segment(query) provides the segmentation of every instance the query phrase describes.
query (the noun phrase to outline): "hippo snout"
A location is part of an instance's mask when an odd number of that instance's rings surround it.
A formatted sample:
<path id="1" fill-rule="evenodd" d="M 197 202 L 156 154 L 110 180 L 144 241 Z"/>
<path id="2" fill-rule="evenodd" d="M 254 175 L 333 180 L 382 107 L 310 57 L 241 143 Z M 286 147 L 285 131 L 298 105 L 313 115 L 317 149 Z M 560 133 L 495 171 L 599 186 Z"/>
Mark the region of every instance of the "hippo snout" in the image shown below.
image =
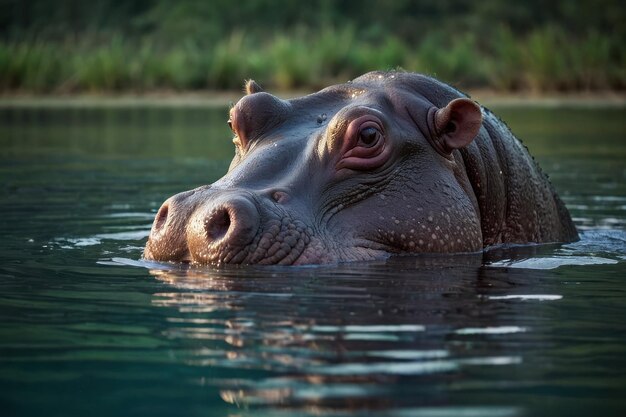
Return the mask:
<path id="1" fill-rule="evenodd" d="M 253 241 L 259 228 L 260 215 L 255 203 L 248 196 L 229 193 L 223 193 L 206 190 L 196 193 L 185 193 L 171 197 L 162 204 L 155 217 L 144 255 L 146 259 L 162 261 L 209 263 L 220 263 L 227 257 L 229 252 L 235 253 L 240 248 L 245 247 Z"/>
<path id="2" fill-rule="evenodd" d="M 249 245 L 255 237 L 259 228 L 260 218 L 259 212 L 254 202 L 244 196 L 229 196 L 221 198 L 214 199 L 198 208 L 191 216 L 187 229 L 187 242 L 189 251 L 194 262 L 203 263 L 213 263 L 222 261 L 227 255 L 226 253 Z"/>

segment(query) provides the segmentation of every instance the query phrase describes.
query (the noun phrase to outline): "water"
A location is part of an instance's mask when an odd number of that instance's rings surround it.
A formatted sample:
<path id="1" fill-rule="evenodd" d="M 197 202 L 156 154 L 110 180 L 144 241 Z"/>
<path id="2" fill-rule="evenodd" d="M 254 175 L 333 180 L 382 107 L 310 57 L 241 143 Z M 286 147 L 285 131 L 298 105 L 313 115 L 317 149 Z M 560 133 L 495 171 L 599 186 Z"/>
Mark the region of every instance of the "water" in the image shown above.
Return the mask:
<path id="1" fill-rule="evenodd" d="M 49 415 L 256 416 L 314 415 L 449 416 L 625 415 L 626 361 L 626 123 L 624 108 L 495 108 L 530 148 L 561 193 L 583 238 L 575 244 L 501 248 L 476 256 L 395 258 L 388 261 L 318 267 L 276 267 L 186 268 L 141 262 L 140 256 L 155 210 L 168 195 L 214 181 L 225 171 L 232 153 L 225 109 L 137 107 L 122 108 L 0 108 L 0 232 L 0 408 L 3 416 Z"/>

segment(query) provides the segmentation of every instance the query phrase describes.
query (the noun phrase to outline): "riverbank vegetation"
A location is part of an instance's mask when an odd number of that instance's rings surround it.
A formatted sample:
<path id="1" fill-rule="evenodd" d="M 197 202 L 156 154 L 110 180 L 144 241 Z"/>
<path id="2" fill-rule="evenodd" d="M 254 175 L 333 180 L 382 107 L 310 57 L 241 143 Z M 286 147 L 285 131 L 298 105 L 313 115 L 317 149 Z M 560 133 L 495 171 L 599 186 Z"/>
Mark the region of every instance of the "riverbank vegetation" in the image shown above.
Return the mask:
<path id="1" fill-rule="evenodd" d="M 531 2 L 522 9 L 511 9 L 502 1 L 470 2 L 421 2 L 421 8 L 413 2 L 354 2 L 312 1 L 313 5 L 296 2 L 262 0 L 243 2 L 234 9 L 224 1 L 203 2 L 190 0 L 176 2 L 100 0 L 92 9 L 81 5 L 85 2 L 64 2 L 59 10 L 48 9 L 43 1 L 26 2 L 31 8 L 13 2 L 0 39 L 0 92 L 54 93 L 216 89 L 239 89 L 244 78 L 254 78 L 267 87 L 276 89 L 317 88 L 331 83 L 342 82 L 374 69 L 402 69 L 429 74 L 462 88 L 484 87 L 504 91 L 530 90 L 539 92 L 560 91 L 626 90 L 626 45 L 624 27 L 612 21 L 624 15 L 624 7 L 617 2 L 603 1 L 606 10 L 591 6 L 594 1 L 576 2 L 578 9 L 573 11 L 569 1 L 556 1 L 546 10 L 543 2 Z M 51 13 L 56 17 L 52 23 L 45 16 Z"/>

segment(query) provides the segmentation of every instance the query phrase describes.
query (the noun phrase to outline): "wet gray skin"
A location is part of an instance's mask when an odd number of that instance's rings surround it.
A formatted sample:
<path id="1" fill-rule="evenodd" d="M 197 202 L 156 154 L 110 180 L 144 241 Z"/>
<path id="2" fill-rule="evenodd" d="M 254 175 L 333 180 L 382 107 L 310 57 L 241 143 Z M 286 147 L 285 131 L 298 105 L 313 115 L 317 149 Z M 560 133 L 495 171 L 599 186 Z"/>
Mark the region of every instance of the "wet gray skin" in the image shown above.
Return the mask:
<path id="1" fill-rule="evenodd" d="M 508 243 L 570 242 L 579 238 L 567 210 L 546 177 L 526 149 L 497 117 L 448 85 L 422 75 L 398 72 L 371 72 L 345 84 L 328 87 L 318 93 L 287 101 L 264 92 L 253 81 L 246 83 L 247 94 L 231 109 L 229 122 L 234 134 L 236 154 L 226 175 L 213 184 L 178 194 L 164 202 L 155 218 L 143 256 L 149 260 L 214 264 L 315 264 L 383 258 L 393 254 L 476 252 L 487 246 Z"/>

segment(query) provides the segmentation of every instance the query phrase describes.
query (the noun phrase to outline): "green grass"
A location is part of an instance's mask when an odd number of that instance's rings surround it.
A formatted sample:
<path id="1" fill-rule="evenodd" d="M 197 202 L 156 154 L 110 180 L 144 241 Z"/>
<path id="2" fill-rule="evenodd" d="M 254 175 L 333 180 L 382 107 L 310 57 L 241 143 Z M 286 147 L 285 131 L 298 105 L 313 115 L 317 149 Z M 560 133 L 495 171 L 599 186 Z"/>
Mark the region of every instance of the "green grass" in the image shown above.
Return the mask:
<path id="1" fill-rule="evenodd" d="M 241 88 L 244 78 L 254 78 L 266 87 L 278 89 L 313 88 L 347 80 L 370 70 L 402 68 L 409 71 L 423 72 L 460 87 L 486 87 L 506 91 L 529 89 L 540 91 L 571 91 L 626 88 L 626 46 L 619 39 L 593 32 L 573 35 L 554 27 L 537 29 L 523 38 L 517 38 L 505 27 L 497 28 L 486 40 L 471 33 L 452 37 L 440 32 L 426 33 L 418 43 L 410 44 L 391 35 L 359 40 L 355 28 L 347 26 L 338 30 L 331 28 L 318 32 L 302 29 L 290 34 L 275 34 L 266 39 L 253 39 L 244 32 L 236 31 L 212 44 L 187 39 L 165 46 L 150 38 L 130 39 L 115 35 L 107 40 L 85 38 L 80 41 L 0 41 L 0 91 L 37 93 L 142 91 L 160 89 L 186 90 L 201 89 L 219 90 Z"/>

